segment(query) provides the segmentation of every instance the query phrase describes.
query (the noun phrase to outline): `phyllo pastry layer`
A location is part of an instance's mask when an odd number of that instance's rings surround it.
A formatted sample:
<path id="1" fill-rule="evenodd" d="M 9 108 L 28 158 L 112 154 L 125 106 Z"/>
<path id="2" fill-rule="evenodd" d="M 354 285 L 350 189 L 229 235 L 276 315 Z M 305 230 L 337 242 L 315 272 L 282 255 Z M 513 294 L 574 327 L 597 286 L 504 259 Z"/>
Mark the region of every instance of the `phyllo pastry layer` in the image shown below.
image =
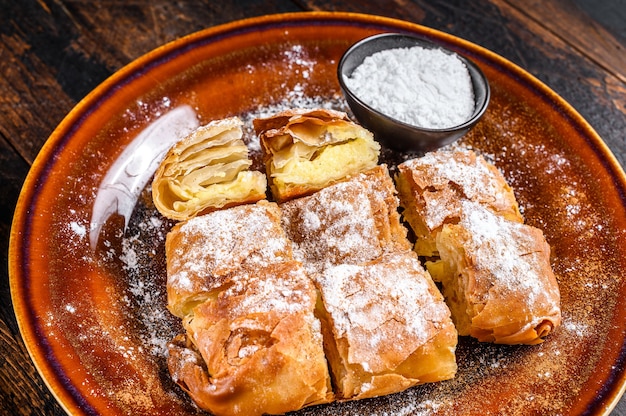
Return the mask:
<path id="1" fill-rule="evenodd" d="M 280 225 L 280 211 L 276 204 L 261 200 L 256 204 L 239 206 L 199 216 L 175 227 L 167 236 L 168 282 L 168 307 L 181 318 L 186 332 L 170 343 L 168 366 L 173 379 L 190 395 L 198 406 L 217 415 L 247 415 L 280 414 L 307 406 L 331 401 L 333 397 L 328 368 L 324 352 L 320 321 L 314 315 L 318 297 L 317 291 L 300 263 L 292 259 L 290 245 Z"/>
<path id="2" fill-rule="evenodd" d="M 375 167 L 378 161 L 380 146 L 374 139 L 372 133 L 357 124 L 350 121 L 345 113 L 331 110 L 321 109 L 305 110 L 295 109 L 279 113 L 269 118 L 254 120 L 254 127 L 263 149 L 267 175 L 273 196 L 279 202 L 310 194 L 348 176 Z"/>
<path id="3" fill-rule="evenodd" d="M 417 237 L 415 248 L 418 255 L 429 257 L 437 255 L 435 236 L 444 224 L 456 222 L 461 212 L 460 202 L 466 200 L 473 201 L 512 221 L 523 222 L 514 193 L 499 170 L 481 156 L 470 150 L 445 151 L 429 152 L 422 157 L 409 160 L 398 166 L 399 173 L 395 178 L 402 205 L 404 209 L 403 217 L 410 225 Z"/>
<path id="4" fill-rule="evenodd" d="M 361 399 L 399 392 L 415 385 L 451 379 L 456 373 L 457 367 L 455 356 L 457 341 L 457 332 L 450 318 L 450 312 L 436 286 L 412 251 L 385 254 L 381 258 L 358 264 L 341 264 L 325 268 L 322 273 L 314 275 L 316 284 L 321 293 L 322 299 L 318 313 L 321 318 L 327 356 L 335 385 L 335 393 L 338 399 Z"/>
<path id="5" fill-rule="evenodd" d="M 341 400 L 362 399 L 401 391 L 414 385 L 453 378 L 456 371 L 455 353 L 457 334 L 452 322 L 449 310 L 434 283 L 419 261 L 406 237 L 406 229 L 399 223 L 398 202 L 392 180 L 385 165 L 373 169 L 350 177 L 343 182 L 331 185 L 311 195 L 283 203 L 283 225 L 294 244 L 294 256 L 302 261 L 321 294 L 318 311 L 322 324 L 326 354 L 331 370 L 336 397 Z"/>
<path id="6" fill-rule="evenodd" d="M 524 224 L 513 192 L 501 173 L 483 158 L 468 150 L 434 152 L 400 164 L 397 180 L 403 215 L 416 234 L 415 252 L 428 259 L 426 266 L 434 280 L 442 283 L 444 297 L 451 311 L 459 335 L 470 335 L 481 341 L 509 344 L 538 344 L 561 323 L 559 287 L 550 263 L 550 248 L 541 230 Z"/>
<path id="7" fill-rule="evenodd" d="M 538 344 L 561 323 L 560 298 L 558 283 L 550 265 L 550 247 L 539 229 L 498 216 L 481 205 L 465 201 L 458 224 L 446 224 L 436 238 L 437 247 L 442 260 L 428 268 L 432 275 L 442 282 L 444 295 L 452 312 L 456 327 L 460 335 L 470 335 L 481 341 L 508 344 Z"/>
<path id="8" fill-rule="evenodd" d="M 384 252 L 410 249 L 410 243 L 406 238 L 407 230 L 400 222 L 396 192 L 386 165 L 379 165 L 367 171 L 353 175 L 344 180 L 310 195 L 280 204 L 282 211 L 282 222 L 288 236 L 294 244 L 295 256 L 304 263 L 307 268 L 313 271 L 318 270 L 326 264 L 358 263 L 372 260 L 381 256 Z"/>
<path id="9" fill-rule="evenodd" d="M 281 225 L 281 212 L 276 204 L 263 200 L 253 204 L 247 204 L 217 211 L 190 219 L 174 226 L 166 237 L 168 309 L 175 315 L 183 318 L 195 304 L 203 301 L 215 291 L 220 290 L 229 283 L 232 278 L 243 271 L 255 270 L 258 266 L 292 260 L 292 244 L 286 237 Z"/>
<path id="10" fill-rule="evenodd" d="M 248 170 L 252 163 L 248 156 L 248 149 L 242 139 L 242 121 L 238 118 L 234 117 L 221 120 L 217 120 L 199 128 L 171 148 L 157 170 L 152 186 L 153 200 L 157 209 L 166 217 L 177 220 L 184 220 L 209 211 L 239 204 L 255 202 L 266 197 L 267 180 L 262 172 Z"/>

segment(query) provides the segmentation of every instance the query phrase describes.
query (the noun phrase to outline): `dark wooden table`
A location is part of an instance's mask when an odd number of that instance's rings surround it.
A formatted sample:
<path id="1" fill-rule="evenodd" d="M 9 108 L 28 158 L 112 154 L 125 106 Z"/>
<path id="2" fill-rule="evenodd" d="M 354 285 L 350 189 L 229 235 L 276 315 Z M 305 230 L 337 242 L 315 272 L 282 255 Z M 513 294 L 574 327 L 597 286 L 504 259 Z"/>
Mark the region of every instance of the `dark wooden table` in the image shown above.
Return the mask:
<path id="1" fill-rule="evenodd" d="M 522 66 L 547 84 L 576 108 L 596 130 L 615 154 L 622 166 L 626 166 L 626 43 L 623 38 L 625 30 L 610 23 L 626 21 L 626 5 L 623 0 L 593 1 L 590 15 L 571 0 L 396 0 L 390 1 L 346 0 L 238 1 L 184 0 L 175 2 L 146 0 L 125 1 L 31 0 L 0 0 L 0 256 L 2 266 L 0 273 L 0 415 L 62 415 L 64 411 L 51 394 L 33 366 L 19 332 L 10 297 L 7 259 L 11 221 L 21 186 L 35 157 L 54 128 L 81 98 L 119 68 L 159 45 L 200 29 L 239 19 L 273 13 L 319 10 L 360 12 L 399 18 L 439 29 L 481 45 Z M 626 415 L 626 400 L 622 400 L 612 415 Z"/>

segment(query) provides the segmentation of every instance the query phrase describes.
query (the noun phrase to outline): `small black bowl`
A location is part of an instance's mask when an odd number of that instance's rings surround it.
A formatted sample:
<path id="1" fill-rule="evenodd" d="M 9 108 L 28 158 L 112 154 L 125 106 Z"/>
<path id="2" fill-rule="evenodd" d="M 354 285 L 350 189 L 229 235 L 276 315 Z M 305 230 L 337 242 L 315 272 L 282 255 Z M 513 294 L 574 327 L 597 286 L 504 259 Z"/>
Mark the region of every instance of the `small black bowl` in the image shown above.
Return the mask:
<path id="1" fill-rule="evenodd" d="M 338 66 L 338 81 L 348 104 L 358 122 L 371 131 L 379 141 L 392 148 L 403 151 L 430 151 L 452 143 L 464 135 L 476 124 L 486 111 L 490 97 L 490 90 L 488 82 L 481 70 L 470 60 L 456 53 L 430 41 L 416 36 L 403 34 L 385 33 L 366 38 L 351 46 L 343 55 Z M 363 62 L 365 58 L 377 52 L 390 49 L 412 47 L 417 46 L 432 49 L 439 49 L 446 53 L 456 55 L 465 65 L 469 72 L 474 92 L 475 105 L 473 113 L 470 118 L 461 124 L 447 128 L 424 128 L 403 122 L 384 114 L 368 105 L 352 92 L 345 82 L 345 78 L 350 77 L 353 71 Z"/>

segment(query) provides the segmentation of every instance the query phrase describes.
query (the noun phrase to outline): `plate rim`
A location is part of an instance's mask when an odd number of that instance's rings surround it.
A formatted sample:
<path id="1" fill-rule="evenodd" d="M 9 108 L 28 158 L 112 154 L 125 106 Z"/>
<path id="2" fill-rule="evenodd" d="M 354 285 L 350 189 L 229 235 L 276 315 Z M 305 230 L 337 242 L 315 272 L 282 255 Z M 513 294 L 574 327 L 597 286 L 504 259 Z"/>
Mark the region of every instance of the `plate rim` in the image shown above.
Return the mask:
<path id="1" fill-rule="evenodd" d="M 407 31 L 424 33 L 472 52 L 472 57 L 487 61 L 515 74 L 525 86 L 532 89 L 565 117 L 588 138 L 586 142 L 601 160 L 607 170 L 617 179 L 622 190 L 622 195 L 626 195 L 626 173 L 611 150 L 591 125 L 568 102 L 531 73 L 500 55 L 475 43 L 437 29 L 408 21 L 376 15 L 350 12 L 305 11 L 273 14 L 241 19 L 209 27 L 180 37 L 155 48 L 131 61 L 117 70 L 77 102 L 47 138 L 33 162 L 23 183 L 15 208 L 9 236 L 8 271 L 11 300 L 21 338 L 38 373 L 51 393 L 68 414 L 86 413 L 82 405 L 89 404 L 84 397 L 76 397 L 78 393 L 70 391 L 62 376 L 46 358 L 38 344 L 37 329 L 31 325 L 33 318 L 28 312 L 28 303 L 25 297 L 24 285 L 30 285 L 30 281 L 25 280 L 21 266 L 27 262 L 29 219 L 35 213 L 28 210 L 37 198 L 37 188 L 44 184 L 55 155 L 72 136 L 72 131 L 79 129 L 82 122 L 107 96 L 136 76 L 151 65 L 158 65 L 170 55 L 193 49 L 199 43 L 214 41 L 220 37 L 236 36 L 243 30 L 274 25 L 301 26 L 311 22 L 331 22 L 376 27 L 392 27 Z M 626 390 L 626 375 L 623 371 L 614 384 L 615 389 L 605 396 L 607 402 L 594 402 L 597 406 L 604 405 L 604 412 L 598 414 L 609 415 L 615 407 Z M 626 351 L 626 339 L 622 346 L 622 356 Z"/>

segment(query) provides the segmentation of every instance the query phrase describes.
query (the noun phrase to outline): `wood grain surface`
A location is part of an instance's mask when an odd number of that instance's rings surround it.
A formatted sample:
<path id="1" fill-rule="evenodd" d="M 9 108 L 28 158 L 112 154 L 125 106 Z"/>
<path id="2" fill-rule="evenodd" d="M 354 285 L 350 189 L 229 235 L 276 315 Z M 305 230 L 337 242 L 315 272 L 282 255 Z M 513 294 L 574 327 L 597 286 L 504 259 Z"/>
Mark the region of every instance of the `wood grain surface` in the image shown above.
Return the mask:
<path id="1" fill-rule="evenodd" d="M 316 10 L 360 12 L 398 18 L 432 27 L 476 43 L 499 54 L 524 68 L 544 82 L 570 103 L 596 130 L 611 149 L 622 166 L 626 165 L 626 45 L 620 35 L 586 13 L 571 0 L 403 0 L 384 1 L 364 0 L 223 1 L 106 0 L 98 1 L 64 0 L 0 0 L 0 218 L 0 411 L 2 415 L 61 415 L 66 413 L 52 396 L 31 362 L 21 337 L 11 303 L 8 272 L 8 249 L 11 221 L 20 189 L 30 167 L 49 135 L 76 103 L 119 68 L 162 44 L 201 29 L 239 19 L 267 14 Z M 612 413 L 626 416 L 626 404 L 623 400 Z"/>

